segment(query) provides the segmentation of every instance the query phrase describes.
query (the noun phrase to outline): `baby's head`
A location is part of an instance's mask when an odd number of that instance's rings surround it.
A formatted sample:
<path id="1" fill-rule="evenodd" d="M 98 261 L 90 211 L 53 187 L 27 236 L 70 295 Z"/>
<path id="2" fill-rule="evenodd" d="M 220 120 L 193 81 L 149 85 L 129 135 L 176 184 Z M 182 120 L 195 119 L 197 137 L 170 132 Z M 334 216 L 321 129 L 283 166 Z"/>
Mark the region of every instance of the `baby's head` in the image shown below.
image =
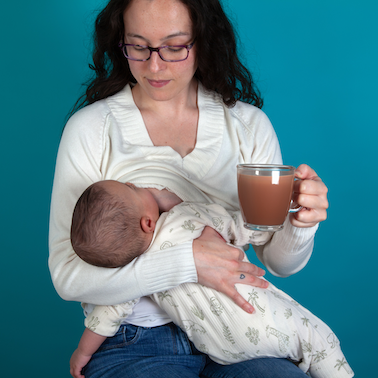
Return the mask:
<path id="1" fill-rule="evenodd" d="M 94 183 L 86 189 L 77 202 L 73 214 L 71 229 L 71 241 L 73 248 L 79 257 L 90 264 L 103 267 L 118 267 L 125 266 L 136 257 L 142 254 L 148 247 L 152 239 L 156 222 L 159 216 L 159 211 L 157 203 L 148 189 L 138 188 L 129 183 L 124 184 L 113 180 L 107 180 Z"/>

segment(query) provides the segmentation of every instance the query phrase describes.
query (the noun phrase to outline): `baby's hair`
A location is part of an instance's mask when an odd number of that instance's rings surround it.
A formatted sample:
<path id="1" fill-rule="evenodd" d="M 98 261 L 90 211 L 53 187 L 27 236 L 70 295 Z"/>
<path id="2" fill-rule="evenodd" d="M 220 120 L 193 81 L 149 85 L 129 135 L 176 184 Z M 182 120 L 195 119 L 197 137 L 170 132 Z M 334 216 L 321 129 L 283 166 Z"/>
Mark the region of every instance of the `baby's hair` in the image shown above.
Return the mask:
<path id="1" fill-rule="evenodd" d="M 97 266 L 111 268 L 121 267 L 126 265 L 136 257 L 144 252 L 144 240 L 141 233 L 140 222 L 140 218 L 131 204 L 128 206 L 115 195 L 111 195 L 106 189 L 104 182 L 97 182 L 88 187 L 82 194 L 77 202 L 73 213 L 71 229 L 71 242 L 74 250 L 79 257 L 88 263 Z"/>

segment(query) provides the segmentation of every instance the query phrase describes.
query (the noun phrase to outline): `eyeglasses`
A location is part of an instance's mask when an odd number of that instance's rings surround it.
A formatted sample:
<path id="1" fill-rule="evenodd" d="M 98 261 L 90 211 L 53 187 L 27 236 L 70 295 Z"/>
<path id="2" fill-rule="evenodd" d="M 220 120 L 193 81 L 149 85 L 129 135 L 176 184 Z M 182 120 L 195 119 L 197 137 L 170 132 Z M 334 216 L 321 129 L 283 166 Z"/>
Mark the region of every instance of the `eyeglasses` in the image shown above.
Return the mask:
<path id="1" fill-rule="evenodd" d="M 128 59 L 136 61 L 146 61 L 150 59 L 153 52 L 157 52 L 162 60 L 168 62 L 177 62 L 185 60 L 188 58 L 190 49 L 194 46 L 194 42 L 190 44 L 186 45 L 168 45 L 155 48 L 147 46 L 132 44 L 126 44 L 120 41 L 119 45 L 125 57 Z"/>

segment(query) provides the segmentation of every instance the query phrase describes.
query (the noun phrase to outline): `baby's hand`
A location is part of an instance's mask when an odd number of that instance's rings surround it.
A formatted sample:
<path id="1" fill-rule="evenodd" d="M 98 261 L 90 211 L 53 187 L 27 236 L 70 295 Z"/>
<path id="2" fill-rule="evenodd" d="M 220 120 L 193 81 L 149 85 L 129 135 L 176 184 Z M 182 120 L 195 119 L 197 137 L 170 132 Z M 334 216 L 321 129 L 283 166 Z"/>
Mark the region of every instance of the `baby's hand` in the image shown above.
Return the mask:
<path id="1" fill-rule="evenodd" d="M 75 378 L 83 378 L 84 376 L 81 372 L 84 367 L 88 363 L 92 356 L 90 355 L 85 355 L 80 352 L 77 348 L 72 355 L 70 361 L 70 374 Z"/>

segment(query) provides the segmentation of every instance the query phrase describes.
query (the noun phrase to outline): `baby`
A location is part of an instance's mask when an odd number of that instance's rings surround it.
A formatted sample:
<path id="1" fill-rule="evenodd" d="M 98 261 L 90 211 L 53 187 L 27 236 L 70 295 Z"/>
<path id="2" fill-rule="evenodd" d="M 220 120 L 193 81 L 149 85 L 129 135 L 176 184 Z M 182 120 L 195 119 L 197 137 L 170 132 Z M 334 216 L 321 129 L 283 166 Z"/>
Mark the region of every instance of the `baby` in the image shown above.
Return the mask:
<path id="1" fill-rule="evenodd" d="M 286 294 L 270 284 L 267 290 L 240 284 L 235 285 L 240 294 L 258 310 L 252 315 L 245 312 L 223 294 L 195 283 L 187 283 L 166 291 L 150 296 L 168 314 L 172 321 L 184 330 L 197 349 L 209 355 L 211 359 L 221 364 L 229 364 L 253 358 L 266 357 L 288 358 L 297 362 L 299 367 L 313 377 L 325 378 L 350 377 L 354 376 L 340 348 L 339 340 L 328 326 Z M 136 187 L 132 184 L 108 180 L 93 184 L 85 191 L 78 201 L 74 211 L 71 230 L 72 245 L 79 257 L 91 264 L 104 267 L 122 267 L 143 253 L 149 253 L 194 239 L 200 236 L 205 226 L 211 226 L 228 242 L 236 246 L 248 244 L 261 245 L 269 241 L 270 233 L 259 233 L 245 229 L 239 212 L 228 212 L 218 204 L 203 204 L 183 202 L 160 216 L 157 203 L 148 189 Z M 105 339 L 112 336 L 118 331 L 119 325 L 126 321 L 138 299 L 115 306 L 96 306 L 85 320 L 86 327 L 77 349 L 71 359 L 71 372 L 76 378 Z"/>

